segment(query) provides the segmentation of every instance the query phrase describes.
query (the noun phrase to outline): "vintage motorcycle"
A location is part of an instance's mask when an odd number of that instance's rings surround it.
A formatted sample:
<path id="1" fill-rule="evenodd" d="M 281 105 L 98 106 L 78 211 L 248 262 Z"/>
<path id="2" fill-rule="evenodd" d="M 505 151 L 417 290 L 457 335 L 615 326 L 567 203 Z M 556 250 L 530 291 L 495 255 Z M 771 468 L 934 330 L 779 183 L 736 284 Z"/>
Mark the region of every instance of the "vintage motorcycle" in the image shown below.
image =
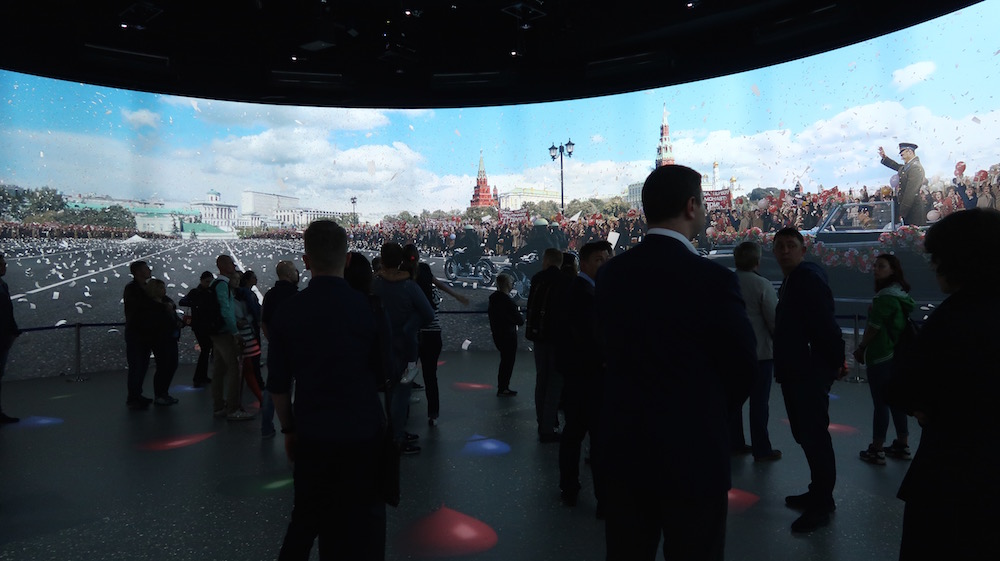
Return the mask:
<path id="1" fill-rule="evenodd" d="M 502 267 L 499 274 L 508 274 L 513 280 L 513 297 L 519 298 L 527 300 L 530 290 L 532 276 L 541 270 L 542 263 L 538 251 L 531 251 L 516 258 L 509 264 Z"/>
<path id="2" fill-rule="evenodd" d="M 454 250 L 453 254 L 446 257 L 444 264 L 444 270 L 445 278 L 449 281 L 455 281 L 461 279 L 469 281 L 479 282 L 483 286 L 492 286 L 495 281 L 497 273 L 497 266 L 485 255 L 479 258 L 477 262 L 470 264 L 461 264 L 454 259 L 454 254 L 460 254 L 464 253 L 465 247 Z"/>

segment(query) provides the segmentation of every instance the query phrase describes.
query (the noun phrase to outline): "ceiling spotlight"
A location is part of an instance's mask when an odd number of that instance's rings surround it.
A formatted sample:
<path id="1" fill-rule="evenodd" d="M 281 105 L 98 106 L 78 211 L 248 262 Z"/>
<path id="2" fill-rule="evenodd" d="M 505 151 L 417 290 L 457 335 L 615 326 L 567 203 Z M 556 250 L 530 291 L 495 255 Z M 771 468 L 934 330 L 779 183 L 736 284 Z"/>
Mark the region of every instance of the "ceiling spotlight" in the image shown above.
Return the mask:
<path id="1" fill-rule="evenodd" d="M 521 54 L 518 50 L 514 49 L 513 48 L 510 52 L 510 56 L 515 58 L 521 56 Z"/>

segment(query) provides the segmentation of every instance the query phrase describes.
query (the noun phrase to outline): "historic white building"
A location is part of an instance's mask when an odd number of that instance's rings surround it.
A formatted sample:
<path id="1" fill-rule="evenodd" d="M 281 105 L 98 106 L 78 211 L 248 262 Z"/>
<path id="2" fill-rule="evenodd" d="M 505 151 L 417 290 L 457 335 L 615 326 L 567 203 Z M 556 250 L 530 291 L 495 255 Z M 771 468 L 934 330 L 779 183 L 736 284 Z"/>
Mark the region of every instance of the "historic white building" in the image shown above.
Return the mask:
<path id="1" fill-rule="evenodd" d="M 168 207 L 163 201 L 157 200 L 123 199 L 116 198 L 105 195 L 87 194 L 78 194 L 65 197 L 68 207 L 78 209 L 92 209 L 101 210 L 113 206 L 120 206 L 133 214 L 136 222 L 136 229 L 140 232 L 148 232 L 167 235 L 175 234 L 180 231 L 183 222 L 194 222 L 200 215 L 200 211 L 188 208 Z"/>
<path id="2" fill-rule="evenodd" d="M 241 213 L 244 215 L 260 215 L 265 221 L 269 218 L 274 217 L 279 210 L 292 209 L 296 209 L 300 207 L 300 202 L 299 198 L 289 196 L 246 190 L 242 192 L 241 203 Z"/>
<path id="3" fill-rule="evenodd" d="M 214 190 L 210 190 L 207 194 L 207 200 L 195 202 L 191 205 L 194 209 L 200 211 L 202 222 L 208 224 L 215 226 L 226 231 L 233 231 L 237 226 L 237 221 L 239 218 L 239 214 L 237 205 L 225 204 L 221 202 L 221 194 Z"/>
<path id="4" fill-rule="evenodd" d="M 525 202 L 539 203 L 545 201 L 550 201 L 559 202 L 561 193 L 545 189 L 539 189 L 519 187 L 498 195 L 500 208 L 506 210 L 513 210 L 520 209 Z"/>
<path id="5" fill-rule="evenodd" d="M 306 227 L 310 222 L 320 219 L 333 219 L 342 222 L 348 220 L 352 213 L 348 212 L 339 212 L 314 209 L 295 208 L 293 209 L 283 209 L 276 212 L 274 217 L 278 225 L 289 227 Z"/>

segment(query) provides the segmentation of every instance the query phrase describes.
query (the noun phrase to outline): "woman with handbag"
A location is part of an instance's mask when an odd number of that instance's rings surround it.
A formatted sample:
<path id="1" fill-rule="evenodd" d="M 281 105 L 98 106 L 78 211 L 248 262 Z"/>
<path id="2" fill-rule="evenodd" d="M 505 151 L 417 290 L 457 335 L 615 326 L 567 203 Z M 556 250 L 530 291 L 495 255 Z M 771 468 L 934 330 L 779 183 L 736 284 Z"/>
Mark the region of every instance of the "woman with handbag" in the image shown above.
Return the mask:
<path id="1" fill-rule="evenodd" d="M 437 374 L 438 361 L 443 347 L 441 326 L 439 318 L 439 308 L 442 301 L 441 292 L 445 293 L 467 306 L 470 302 L 467 298 L 459 294 L 434 277 L 428 264 L 420 262 L 419 250 L 413 243 L 403 247 L 404 259 L 399 269 L 408 274 L 410 279 L 417 283 L 433 309 L 434 319 L 420 330 L 418 336 L 418 356 L 426 387 L 428 426 L 437 427 L 440 410 L 440 395 Z M 412 387 L 417 388 L 415 381 Z"/>

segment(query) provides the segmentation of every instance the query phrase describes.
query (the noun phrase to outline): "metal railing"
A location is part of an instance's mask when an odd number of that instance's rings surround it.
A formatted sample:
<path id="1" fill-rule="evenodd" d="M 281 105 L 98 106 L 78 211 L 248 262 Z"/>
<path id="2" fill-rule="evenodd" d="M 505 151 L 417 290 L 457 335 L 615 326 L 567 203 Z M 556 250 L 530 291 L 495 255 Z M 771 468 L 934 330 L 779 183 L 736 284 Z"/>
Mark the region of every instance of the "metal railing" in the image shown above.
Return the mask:
<path id="1" fill-rule="evenodd" d="M 81 382 L 90 379 L 82 374 L 82 356 L 81 333 L 84 328 L 105 327 L 122 328 L 125 322 L 88 323 L 78 322 L 54 326 L 23 328 L 22 333 L 52 331 L 74 329 L 74 348 L 72 376 L 66 378 L 68 382 Z M 846 320 L 851 322 L 855 346 L 861 340 L 863 329 L 863 323 L 868 319 L 866 315 L 855 313 L 856 314 L 835 315 L 835 319 L 839 321 Z M 442 310 L 437 313 L 442 316 L 475 315 L 487 315 L 487 310 Z M 866 383 L 867 381 L 862 375 L 862 366 L 855 359 L 853 371 L 853 376 L 847 377 L 843 380 L 852 383 Z M 852 303 L 863 304 L 870 303 L 871 299 L 836 298 L 835 301 L 839 303 Z M 927 309 L 925 304 L 921 309 Z"/>
<path id="2" fill-rule="evenodd" d="M 41 327 L 26 328 L 21 330 L 22 333 L 31 332 L 38 332 L 68 329 L 74 329 L 75 333 L 74 368 L 74 377 L 66 379 L 69 382 L 80 382 L 87 381 L 89 378 L 82 375 L 82 363 L 81 332 L 83 327 L 121 327 L 125 325 L 124 322 L 108 323 L 84 323 L 78 322 L 73 324 L 67 323 L 62 325 Z"/>
<path id="3" fill-rule="evenodd" d="M 836 315 L 835 319 L 839 320 L 846 319 L 853 320 L 853 340 L 856 346 L 861 339 L 861 321 L 868 321 L 866 316 L 859 314 L 851 315 Z M 868 381 L 861 376 L 861 365 L 855 359 L 854 364 L 854 376 L 844 378 L 843 381 L 851 383 L 865 383 Z"/>

